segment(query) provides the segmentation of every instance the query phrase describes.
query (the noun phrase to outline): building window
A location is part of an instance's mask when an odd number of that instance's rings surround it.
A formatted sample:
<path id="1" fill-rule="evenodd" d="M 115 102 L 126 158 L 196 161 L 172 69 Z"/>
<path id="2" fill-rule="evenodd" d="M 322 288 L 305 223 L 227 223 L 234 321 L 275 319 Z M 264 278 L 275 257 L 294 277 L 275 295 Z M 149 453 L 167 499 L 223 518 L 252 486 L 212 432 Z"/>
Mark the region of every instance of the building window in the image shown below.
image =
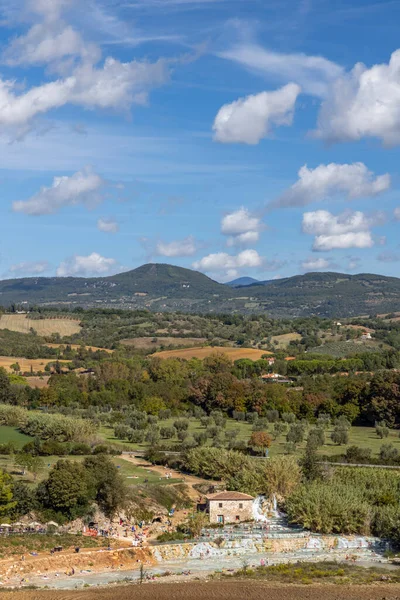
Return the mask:
<path id="1" fill-rule="evenodd" d="M 239 509 L 243 509 L 243 505 L 241 502 L 239 505 Z"/>
<path id="2" fill-rule="evenodd" d="M 222 508 L 223 506 L 223 504 L 221 503 L 219 503 L 219 508 Z"/>
<path id="3" fill-rule="evenodd" d="M 237 515 L 236 517 L 236 521 L 240 521 L 240 516 Z"/>

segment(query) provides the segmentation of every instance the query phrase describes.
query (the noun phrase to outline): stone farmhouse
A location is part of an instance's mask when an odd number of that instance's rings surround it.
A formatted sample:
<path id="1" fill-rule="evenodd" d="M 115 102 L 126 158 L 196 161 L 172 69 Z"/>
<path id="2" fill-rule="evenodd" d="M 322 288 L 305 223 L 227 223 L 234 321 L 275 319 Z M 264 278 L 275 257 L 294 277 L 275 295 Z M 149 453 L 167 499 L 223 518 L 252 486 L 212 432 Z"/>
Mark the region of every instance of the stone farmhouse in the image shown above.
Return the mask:
<path id="1" fill-rule="evenodd" d="M 253 506 L 254 498 L 249 495 L 237 492 L 224 491 L 219 493 L 214 494 L 207 497 L 207 511 L 209 515 L 210 523 L 217 524 L 239 523 L 240 522 L 251 521 L 254 519 L 253 512 Z"/>

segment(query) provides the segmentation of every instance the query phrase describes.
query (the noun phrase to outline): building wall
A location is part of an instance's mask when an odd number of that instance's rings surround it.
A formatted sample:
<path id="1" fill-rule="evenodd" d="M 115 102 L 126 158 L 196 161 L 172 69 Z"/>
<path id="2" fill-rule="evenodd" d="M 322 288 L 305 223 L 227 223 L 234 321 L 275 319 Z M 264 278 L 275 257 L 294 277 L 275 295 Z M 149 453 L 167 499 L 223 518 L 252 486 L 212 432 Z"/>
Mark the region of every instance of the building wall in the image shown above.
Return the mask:
<path id="1" fill-rule="evenodd" d="M 253 500 L 235 500 L 227 501 L 209 500 L 208 505 L 210 523 L 218 523 L 222 521 L 218 518 L 222 515 L 224 523 L 235 523 L 243 521 L 249 521 L 253 520 Z"/>

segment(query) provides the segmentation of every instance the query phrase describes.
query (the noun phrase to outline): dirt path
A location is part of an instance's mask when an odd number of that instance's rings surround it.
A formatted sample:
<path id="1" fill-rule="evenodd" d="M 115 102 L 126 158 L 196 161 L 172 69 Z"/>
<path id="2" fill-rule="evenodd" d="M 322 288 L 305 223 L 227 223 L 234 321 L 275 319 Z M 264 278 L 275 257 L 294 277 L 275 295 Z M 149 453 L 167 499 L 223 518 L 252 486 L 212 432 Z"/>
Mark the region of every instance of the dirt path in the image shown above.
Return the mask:
<path id="1" fill-rule="evenodd" d="M 287 585 L 269 584 L 268 582 L 242 581 L 232 581 L 175 583 L 167 584 L 161 583 L 140 585 L 132 585 L 109 589 L 101 589 L 81 591 L 34 591 L 0 592 L 0 600 L 185 600 L 189 599 L 194 600 L 264 600 L 272 598 L 278 600 L 400 600 L 400 585 L 375 584 L 367 586 L 311 585 Z"/>
<path id="2" fill-rule="evenodd" d="M 181 479 L 188 487 L 188 493 L 191 499 L 196 503 L 200 498 L 201 494 L 194 487 L 194 485 L 202 484 L 211 485 L 220 485 L 222 482 L 208 480 L 191 475 L 185 475 L 178 471 L 170 468 L 158 465 L 154 465 L 148 462 L 144 458 L 134 456 L 134 455 L 123 454 L 118 458 L 125 460 L 134 464 L 135 466 L 144 468 L 166 479 L 166 474 L 170 473 L 172 478 Z"/>

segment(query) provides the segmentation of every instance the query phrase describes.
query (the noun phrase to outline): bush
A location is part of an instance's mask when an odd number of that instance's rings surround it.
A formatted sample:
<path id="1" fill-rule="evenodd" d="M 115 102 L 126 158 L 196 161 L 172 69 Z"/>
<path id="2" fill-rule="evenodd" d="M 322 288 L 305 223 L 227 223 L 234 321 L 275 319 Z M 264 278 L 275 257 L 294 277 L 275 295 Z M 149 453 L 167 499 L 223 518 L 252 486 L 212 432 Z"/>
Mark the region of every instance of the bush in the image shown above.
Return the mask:
<path id="1" fill-rule="evenodd" d="M 380 439 L 387 438 L 389 435 L 389 428 L 384 425 L 377 425 L 376 424 L 375 429 L 377 435 Z"/>
<path id="2" fill-rule="evenodd" d="M 91 448 L 88 444 L 82 443 L 78 443 L 71 446 L 70 453 L 72 455 L 82 455 L 82 456 L 91 454 Z"/>
<path id="3" fill-rule="evenodd" d="M 367 464 L 371 462 L 372 458 L 371 457 L 372 451 L 370 448 L 366 449 L 358 447 L 354 445 L 349 447 L 346 451 L 345 458 L 346 462 L 351 463 L 363 463 Z"/>
<path id="4" fill-rule="evenodd" d="M 178 432 L 181 431 L 187 431 L 189 427 L 189 421 L 186 419 L 180 419 L 175 421 L 174 421 L 173 425 Z"/>
<path id="5" fill-rule="evenodd" d="M 392 464 L 397 462 L 399 458 L 399 453 L 398 449 L 393 446 L 390 442 L 389 444 L 383 444 L 380 449 L 379 456 L 380 461 L 386 464 Z"/>

